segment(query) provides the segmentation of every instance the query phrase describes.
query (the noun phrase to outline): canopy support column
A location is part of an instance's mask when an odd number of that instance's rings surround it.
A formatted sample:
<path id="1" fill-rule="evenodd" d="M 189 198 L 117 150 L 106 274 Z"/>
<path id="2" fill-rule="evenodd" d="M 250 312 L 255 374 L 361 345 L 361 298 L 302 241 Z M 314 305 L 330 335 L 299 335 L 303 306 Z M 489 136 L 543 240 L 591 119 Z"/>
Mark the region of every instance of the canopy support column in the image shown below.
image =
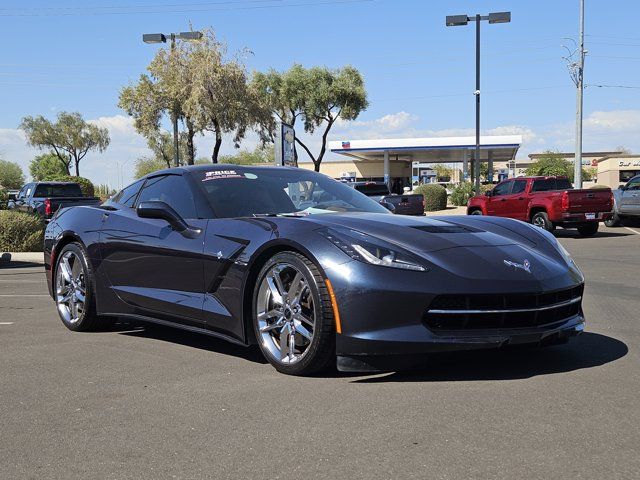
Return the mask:
<path id="1" fill-rule="evenodd" d="M 385 149 L 384 154 L 384 181 L 388 188 L 391 189 L 390 163 L 389 155 L 389 151 Z"/>

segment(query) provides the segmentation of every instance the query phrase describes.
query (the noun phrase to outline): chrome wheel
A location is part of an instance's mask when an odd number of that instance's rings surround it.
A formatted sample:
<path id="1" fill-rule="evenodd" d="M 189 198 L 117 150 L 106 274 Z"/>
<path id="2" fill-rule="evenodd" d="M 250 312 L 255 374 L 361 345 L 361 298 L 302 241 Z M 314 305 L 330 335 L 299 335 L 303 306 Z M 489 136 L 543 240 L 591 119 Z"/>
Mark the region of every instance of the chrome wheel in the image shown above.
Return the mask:
<path id="1" fill-rule="evenodd" d="M 309 282 L 303 273 L 291 264 L 282 262 L 272 266 L 262 278 L 258 292 L 255 312 L 259 336 L 259 340 L 270 355 L 278 362 L 284 364 L 291 364 L 300 361 L 308 351 L 314 336 L 315 314 L 313 295 L 309 286 Z"/>
<path id="2" fill-rule="evenodd" d="M 84 269 L 82 265 L 82 261 L 78 255 L 72 251 L 68 251 L 63 254 L 58 263 L 56 275 L 56 303 L 60 314 L 64 321 L 70 324 L 75 324 L 81 319 L 85 311 L 85 306 L 86 290 Z"/>
<path id="3" fill-rule="evenodd" d="M 532 220 L 533 225 L 534 225 L 541 228 L 546 228 L 546 224 L 545 219 L 541 216 L 534 216 L 534 217 Z"/>

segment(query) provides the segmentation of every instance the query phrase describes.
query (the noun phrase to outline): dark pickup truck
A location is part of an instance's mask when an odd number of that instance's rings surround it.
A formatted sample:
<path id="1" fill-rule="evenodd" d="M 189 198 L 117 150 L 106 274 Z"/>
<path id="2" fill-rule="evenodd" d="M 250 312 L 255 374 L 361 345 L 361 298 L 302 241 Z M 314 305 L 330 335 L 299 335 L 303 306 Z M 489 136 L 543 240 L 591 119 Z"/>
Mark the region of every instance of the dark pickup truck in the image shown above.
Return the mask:
<path id="1" fill-rule="evenodd" d="M 565 228 L 576 228 L 582 236 L 594 235 L 598 230 L 599 223 L 612 218 L 613 196 L 610 189 L 574 189 L 568 177 L 521 177 L 501 182 L 483 196 L 472 197 L 468 202 L 467 213 L 471 215 L 487 215 L 507 217 L 528 222 L 552 232 L 558 226 Z"/>
<path id="2" fill-rule="evenodd" d="M 78 183 L 68 182 L 35 182 L 24 185 L 15 198 L 8 202 L 7 208 L 10 209 L 36 214 L 48 221 L 59 209 L 67 207 L 89 205 L 97 205 L 101 203 L 100 199 L 95 197 L 88 197 L 84 196 Z"/>
<path id="3" fill-rule="evenodd" d="M 360 182 L 353 182 L 349 185 L 360 192 L 378 202 L 393 213 L 401 215 L 424 215 L 424 198 L 422 194 L 391 194 L 385 182 L 365 181 Z"/>

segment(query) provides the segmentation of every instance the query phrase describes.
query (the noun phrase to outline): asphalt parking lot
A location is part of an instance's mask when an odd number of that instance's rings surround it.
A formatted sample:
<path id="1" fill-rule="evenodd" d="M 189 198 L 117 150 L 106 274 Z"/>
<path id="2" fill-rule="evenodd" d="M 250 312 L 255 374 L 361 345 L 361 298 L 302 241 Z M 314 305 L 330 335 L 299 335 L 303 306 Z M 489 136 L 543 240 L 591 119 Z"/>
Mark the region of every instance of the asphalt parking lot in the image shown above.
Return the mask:
<path id="1" fill-rule="evenodd" d="M 282 479 L 305 478 L 367 479 L 380 478 L 590 478 L 640 479 L 640 227 L 604 229 L 594 238 L 580 238 L 573 231 L 559 231 L 558 237 L 588 277 L 584 305 L 588 323 L 586 332 L 568 345 L 537 349 L 469 353 L 436 357 L 420 371 L 363 376 L 334 374 L 319 378 L 295 378 L 279 374 L 253 349 L 237 347 L 215 339 L 161 327 L 120 323 L 113 332 L 72 333 L 63 327 L 47 294 L 42 266 L 0 267 L 0 476 L 4 478 L 259 478 Z"/>

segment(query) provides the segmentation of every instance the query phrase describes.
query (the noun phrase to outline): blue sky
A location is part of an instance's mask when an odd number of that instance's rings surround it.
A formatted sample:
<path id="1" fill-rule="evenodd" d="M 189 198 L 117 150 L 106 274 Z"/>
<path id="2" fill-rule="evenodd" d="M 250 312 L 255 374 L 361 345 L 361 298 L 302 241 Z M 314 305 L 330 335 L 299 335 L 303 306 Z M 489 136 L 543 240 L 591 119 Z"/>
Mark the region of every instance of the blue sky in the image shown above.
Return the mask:
<path id="1" fill-rule="evenodd" d="M 105 153 L 85 158 L 80 171 L 98 183 L 116 184 L 130 180 L 135 158 L 145 154 L 144 141 L 134 133 L 130 122 L 117 107 L 118 90 L 142 73 L 158 47 L 141 43 L 141 33 L 180 31 L 212 27 L 232 52 L 246 47 L 253 53 L 246 58 L 248 70 L 285 69 L 295 63 L 336 67 L 351 63 L 364 74 L 371 105 L 354 123 L 338 125 L 332 139 L 470 134 L 474 126 L 474 31 L 473 27 L 444 27 L 444 17 L 450 14 L 512 10 L 511 24 L 482 25 L 482 129 L 487 133 L 523 133 L 525 140 L 519 156 L 548 148 L 573 150 L 575 91 L 562 58 L 567 37 L 578 37 L 578 0 L 535 1 L 301 0 L 146 0 L 24 1 L 4 0 L 0 7 L 0 26 L 5 40 L 0 62 L 0 157 L 26 165 L 36 152 L 26 147 L 17 126 L 23 116 L 42 114 L 53 118 L 60 110 L 75 111 L 110 128 L 113 143 Z M 640 87 L 640 34 L 637 30 L 640 7 L 637 1 L 587 0 L 586 26 L 588 55 L 585 72 L 585 84 Z M 640 152 L 640 88 L 610 88 L 590 86 L 585 91 L 585 150 L 612 149 L 619 145 Z M 199 155 L 210 155 L 210 138 L 198 139 Z M 243 147 L 252 148 L 257 140 L 251 134 Z M 123 169 L 122 181 L 115 172 L 121 164 Z M 225 151 L 232 152 L 231 144 L 225 141 Z"/>

